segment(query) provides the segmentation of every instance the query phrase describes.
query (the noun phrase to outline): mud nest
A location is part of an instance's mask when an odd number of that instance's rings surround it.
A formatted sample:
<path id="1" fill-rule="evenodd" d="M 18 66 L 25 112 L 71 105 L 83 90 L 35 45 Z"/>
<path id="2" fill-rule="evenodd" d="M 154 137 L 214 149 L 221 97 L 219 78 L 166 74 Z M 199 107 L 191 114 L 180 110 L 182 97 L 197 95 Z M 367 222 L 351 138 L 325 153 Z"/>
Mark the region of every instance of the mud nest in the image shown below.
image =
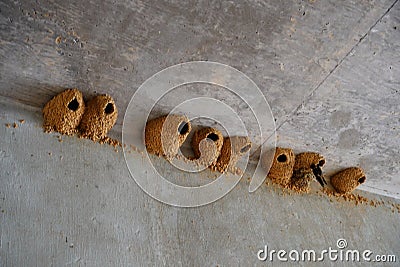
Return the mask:
<path id="1" fill-rule="evenodd" d="M 111 96 L 107 95 L 100 95 L 93 98 L 88 102 L 87 107 L 80 123 L 79 128 L 82 137 L 90 139 L 94 141 L 99 141 L 106 137 L 108 132 L 112 129 L 117 119 L 118 115 L 118 111 L 114 101 Z"/>
<path id="2" fill-rule="evenodd" d="M 295 156 L 291 148 L 284 148 L 276 147 L 275 153 L 272 165 L 269 171 L 268 177 L 275 183 L 285 186 L 289 184 L 293 173 L 293 167 L 295 163 Z"/>
<path id="3" fill-rule="evenodd" d="M 234 136 L 232 137 L 225 137 L 223 143 L 220 154 L 218 158 L 216 163 L 211 165 L 210 168 L 217 171 L 223 173 L 229 170 L 233 170 L 233 169 L 240 158 L 245 154 L 250 151 L 252 144 L 248 136 Z"/>
<path id="4" fill-rule="evenodd" d="M 58 132 L 62 134 L 71 135 L 75 134 L 77 132 L 77 128 L 80 123 L 85 111 L 85 105 L 82 93 L 77 89 L 67 89 L 54 97 L 48 102 L 47 102 L 42 111 L 44 120 L 43 127 L 45 132 L 50 132 L 54 131 Z"/>
<path id="5" fill-rule="evenodd" d="M 366 177 L 363 170 L 361 168 L 357 167 L 351 167 L 340 171 L 334 175 L 332 177 L 330 181 L 335 190 L 340 193 L 348 193 L 352 192 L 355 188 L 366 181 Z"/>
<path id="6" fill-rule="evenodd" d="M 198 130 L 194 133 L 192 137 L 191 144 L 195 159 L 199 159 L 202 158 L 202 162 L 207 163 L 215 165 L 219 156 L 224 142 L 224 138 L 222 134 L 219 130 L 210 127 L 206 127 Z M 206 142 L 202 151 L 200 151 L 200 142 Z M 215 146 L 215 149 L 212 149 L 212 146 Z"/>
<path id="7" fill-rule="evenodd" d="M 180 148 L 186 139 L 189 134 L 191 130 L 191 125 L 189 120 L 186 116 L 180 115 L 167 115 L 148 121 L 145 128 L 145 144 L 147 149 L 149 153 L 155 154 L 160 156 L 164 156 L 167 158 L 171 158 L 176 156 Z"/>

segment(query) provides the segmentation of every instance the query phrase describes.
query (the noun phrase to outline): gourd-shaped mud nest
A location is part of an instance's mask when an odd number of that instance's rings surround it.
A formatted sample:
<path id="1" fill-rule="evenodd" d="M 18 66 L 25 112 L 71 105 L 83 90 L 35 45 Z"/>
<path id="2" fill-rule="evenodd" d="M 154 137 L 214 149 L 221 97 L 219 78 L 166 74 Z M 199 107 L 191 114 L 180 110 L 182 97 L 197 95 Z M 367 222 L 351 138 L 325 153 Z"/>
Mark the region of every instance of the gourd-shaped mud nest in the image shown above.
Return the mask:
<path id="1" fill-rule="evenodd" d="M 272 165 L 269 171 L 268 177 L 275 183 L 285 186 L 290 183 L 293 172 L 293 167 L 295 163 L 295 156 L 291 148 L 283 148 L 277 147 L 275 153 Z"/>
<path id="2" fill-rule="evenodd" d="M 348 193 L 352 192 L 355 188 L 366 181 L 366 177 L 363 170 L 361 168 L 357 167 L 350 167 L 338 172 L 334 175 L 332 177 L 330 181 L 335 190 L 340 193 Z"/>
<path id="3" fill-rule="evenodd" d="M 191 144 L 193 151 L 195 159 L 202 159 L 202 164 L 211 164 L 215 165 L 220 154 L 223 144 L 224 138 L 222 134 L 219 130 L 210 127 L 206 127 L 198 130 L 194 133 L 192 137 Z M 200 142 L 206 142 L 204 146 L 204 150 L 200 151 Z M 215 149 L 212 149 L 212 146 L 215 146 Z"/>
<path id="4" fill-rule="evenodd" d="M 111 96 L 104 94 L 106 95 L 100 95 L 93 98 L 88 102 L 87 107 L 80 123 L 79 128 L 82 137 L 90 139 L 94 141 L 98 141 L 106 137 L 108 132 L 114 125 L 117 119 L 118 115 L 118 111 L 116 107 L 115 103 Z"/>
<path id="5" fill-rule="evenodd" d="M 58 132 L 62 134 L 71 135 L 77 132 L 77 128 L 81 121 L 83 115 L 85 111 L 85 105 L 82 94 L 78 89 L 67 89 L 54 97 L 48 102 L 47 102 L 42 111 L 44 120 L 43 127 L 45 132 L 50 132 L 54 131 Z"/>
<path id="6" fill-rule="evenodd" d="M 231 171 L 234 172 L 234 168 L 241 157 L 245 154 L 250 151 L 252 144 L 248 136 L 233 136 L 231 137 L 224 137 L 223 143 L 220 154 L 215 164 L 213 164 L 210 166 L 212 170 L 215 170 L 223 173 L 227 171 Z"/>
<path id="7" fill-rule="evenodd" d="M 167 158 L 172 158 L 176 156 L 180 148 L 186 139 L 189 134 L 191 130 L 191 125 L 189 120 L 186 116 L 180 115 L 167 115 L 148 121 L 145 128 L 145 145 L 149 153 L 155 154 L 159 156 L 164 156 Z"/>

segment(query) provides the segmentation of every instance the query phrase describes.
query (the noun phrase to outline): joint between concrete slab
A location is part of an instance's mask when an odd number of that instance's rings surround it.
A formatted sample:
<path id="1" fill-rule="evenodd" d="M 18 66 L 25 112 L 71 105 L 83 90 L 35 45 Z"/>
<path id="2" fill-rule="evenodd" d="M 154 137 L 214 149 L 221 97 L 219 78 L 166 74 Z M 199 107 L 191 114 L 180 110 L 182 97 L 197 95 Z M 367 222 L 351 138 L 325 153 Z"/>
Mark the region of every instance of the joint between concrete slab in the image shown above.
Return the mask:
<path id="1" fill-rule="evenodd" d="M 333 68 L 318 84 L 302 102 L 302 103 L 293 110 L 280 125 L 276 126 L 276 130 L 280 129 L 283 125 L 289 121 L 289 119 L 307 103 L 313 95 L 326 81 L 341 65 L 344 61 L 359 45 L 368 35 L 375 26 L 389 13 L 399 0 L 395 0 L 391 5 L 373 24 L 352 48 L 346 54 L 343 58 L 338 61 L 338 62 Z"/>

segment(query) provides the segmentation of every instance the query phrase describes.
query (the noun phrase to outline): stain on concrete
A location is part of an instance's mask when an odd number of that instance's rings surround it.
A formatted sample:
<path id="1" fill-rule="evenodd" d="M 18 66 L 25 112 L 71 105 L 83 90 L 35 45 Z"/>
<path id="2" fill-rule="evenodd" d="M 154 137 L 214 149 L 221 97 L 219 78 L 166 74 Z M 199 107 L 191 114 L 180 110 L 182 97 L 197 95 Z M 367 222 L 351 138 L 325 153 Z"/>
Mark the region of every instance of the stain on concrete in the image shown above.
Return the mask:
<path id="1" fill-rule="evenodd" d="M 339 129 L 347 127 L 349 125 L 351 118 L 351 112 L 347 112 L 338 110 L 338 111 L 333 112 L 330 118 L 330 123 L 332 127 Z"/>
<path id="2" fill-rule="evenodd" d="M 339 140 L 337 146 L 344 149 L 349 149 L 355 147 L 359 144 L 360 144 L 361 138 L 361 134 L 355 129 L 347 129 L 339 134 Z"/>

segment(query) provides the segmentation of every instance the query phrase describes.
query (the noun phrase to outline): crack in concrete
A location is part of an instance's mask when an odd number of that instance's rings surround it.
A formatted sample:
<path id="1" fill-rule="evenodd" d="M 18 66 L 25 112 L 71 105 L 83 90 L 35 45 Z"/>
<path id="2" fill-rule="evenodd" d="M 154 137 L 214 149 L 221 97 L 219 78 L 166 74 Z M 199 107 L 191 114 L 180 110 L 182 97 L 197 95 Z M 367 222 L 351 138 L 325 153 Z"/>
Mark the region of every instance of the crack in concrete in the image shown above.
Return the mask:
<path id="1" fill-rule="evenodd" d="M 397 3 L 400 0 L 395 0 L 390 6 L 377 20 L 367 31 L 359 40 L 349 51 L 343 58 L 338 61 L 338 62 L 334 67 L 318 84 L 310 93 L 301 103 L 299 106 L 294 109 L 280 125 L 276 127 L 276 131 L 279 129 L 292 118 L 294 114 L 307 104 L 316 91 L 321 87 L 334 72 L 338 69 L 348 56 L 352 54 L 352 53 L 362 42 L 369 34 L 373 28 L 375 28 L 378 23 L 388 14 Z M 270 137 L 266 139 L 267 141 Z"/>

